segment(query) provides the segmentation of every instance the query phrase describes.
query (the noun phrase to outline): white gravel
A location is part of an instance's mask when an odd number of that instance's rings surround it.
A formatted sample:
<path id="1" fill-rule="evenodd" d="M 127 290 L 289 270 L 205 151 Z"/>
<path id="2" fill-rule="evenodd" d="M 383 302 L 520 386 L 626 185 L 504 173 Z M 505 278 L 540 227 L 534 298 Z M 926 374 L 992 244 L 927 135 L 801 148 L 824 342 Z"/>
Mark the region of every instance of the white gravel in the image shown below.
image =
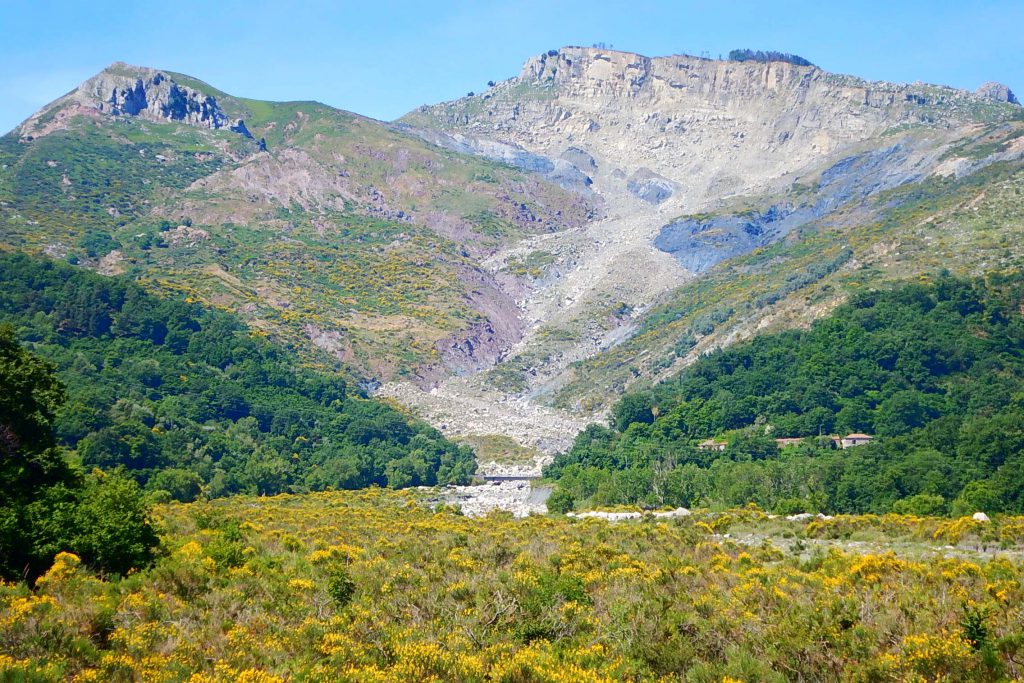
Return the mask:
<path id="1" fill-rule="evenodd" d="M 482 516 L 496 510 L 511 512 L 517 518 L 525 517 L 531 514 L 547 514 L 546 501 L 552 489 L 546 486 L 532 486 L 528 481 L 512 481 L 471 486 L 456 486 L 445 489 L 443 495 L 446 503 L 459 505 L 466 516 Z"/>

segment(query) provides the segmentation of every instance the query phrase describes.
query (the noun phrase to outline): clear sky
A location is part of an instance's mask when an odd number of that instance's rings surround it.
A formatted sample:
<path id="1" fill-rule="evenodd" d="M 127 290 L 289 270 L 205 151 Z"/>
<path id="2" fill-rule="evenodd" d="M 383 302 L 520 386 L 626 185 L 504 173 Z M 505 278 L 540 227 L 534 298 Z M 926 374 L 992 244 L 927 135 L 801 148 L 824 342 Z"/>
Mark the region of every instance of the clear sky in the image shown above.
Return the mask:
<path id="1" fill-rule="evenodd" d="M 1024 0 L 818 0 L 814 1 L 682 0 L 614 2 L 603 0 L 493 0 L 430 2 L 291 0 L 163 0 L 159 2 L 91 0 L 0 0 L 0 133 L 8 130 L 46 103 L 63 94 L 114 60 L 188 73 L 234 95 L 273 100 L 311 99 L 388 121 L 421 104 L 442 101 L 483 89 L 487 81 L 513 77 L 527 56 L 565 45 L 590 45 L 598 42 L 652 56 L 679 53 L 719 55 L 739 46 L 796 53 L 826 69 L 877 80 L 933 82 L 973 89 L 986 80 L 997 80 L 1024 92 Z"/>

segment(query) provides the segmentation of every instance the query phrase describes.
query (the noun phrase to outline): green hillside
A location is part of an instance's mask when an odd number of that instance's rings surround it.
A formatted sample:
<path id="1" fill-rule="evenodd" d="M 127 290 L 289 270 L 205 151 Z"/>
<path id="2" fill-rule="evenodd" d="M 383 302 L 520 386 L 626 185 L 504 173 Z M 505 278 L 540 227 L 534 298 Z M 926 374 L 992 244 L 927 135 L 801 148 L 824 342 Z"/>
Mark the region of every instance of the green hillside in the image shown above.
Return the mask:
<path id="1" fill-rule="evenodd" d="M 444 338 L 460 338 L 513 304 L 478 267 L 476 260 L 514 238 L 580 224 L 598 211 L 592 200 L 504 165 L 439 149 L 382 123 L 313 102 L 272 103 L 230 97 L 192 78 L 170 74 L 177 82 L 214 96 L 225 115 L 243 118 L 252 139 L 233 131 L 130 116 L 93 113 L 62 99 L 33 119 L 29 128 L 0 137 L 0 237 L 5 245 L 132 277 L 153 290 L 173 291 L 238 314 L 311 360 L 333 366 L 341 362 L 375 378 L 443 376 L 463 359 L 444 359 L 438 352 Z M 147 71 L 121 64 L 96 77 L 116 79 Z"/>
<path id="2" fill-rule="evenodd" d="M 779 512 L 878 513 L 894 510 L 928 514 L 1024 511 L 1024 496 L 1020 476 L 1024 446 L 1024 324 L 1021 314 L 1024 280 L 1015 272 L 979 280 L 960 280 L 944 274 L 927 283 L 859 293 L 809 330 L 762 335 L 701 358 L 676 377 L 645 392 L 628 394 L 615 405 L 613 428 L 592 425 L 546 470 L 561 486 L 554 505 L 635 503 L 681 505 L 737 505 L 752 501 Z M 872 444 L 837 451 L 827 435 L 865 432 L 876 437 Z M 708 437 L 724 437 L 723 451 L 697 446 Z M 804 443 L 779 450 L 774 438 L 806 438 Z"/>
<path id="3" fill-rule="evenodd" d="M 380 402 L 366 398 L 340 376 L 305 367 L 292 354 L 263 338 L 230 314 L 179 300 L 154 296 L 124 277 L 109 278 L 49 260 L 12 254 L 0 256 L 0 322 L 11 324 L 33 352 L 54 364 L 69 396 L 53 422 L 59 444 L 73 450 L 84 467 L 125 468 L 144 487 L 181 500 L 243 492 L 264 494 L 376 485 L 396 487 L 466 481 L 474 470 L 473 452 L 443 439 L 436 430 Z"/>

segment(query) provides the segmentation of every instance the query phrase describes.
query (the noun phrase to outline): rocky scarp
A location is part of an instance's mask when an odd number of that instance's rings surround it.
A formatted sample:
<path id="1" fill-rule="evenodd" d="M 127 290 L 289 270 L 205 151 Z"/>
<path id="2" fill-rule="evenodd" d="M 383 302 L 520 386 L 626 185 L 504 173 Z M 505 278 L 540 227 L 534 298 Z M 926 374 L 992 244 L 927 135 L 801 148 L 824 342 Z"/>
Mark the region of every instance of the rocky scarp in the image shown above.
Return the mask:
<path id="1" fill-rule="evenodd" d="M 213 130 L 228 129 L 249 138 L 253 138 L 243 119 L 230 117 L 223 109 L 214 95 L 178 81 L 165 71 L 117 62 L 80 85 L 74 91 L 45 108 L 22 124 L 19 132 L 22 137 L 45 134 L 54 128 L 50 123 L 68 112 L 85 113 L 92 111 L 117 116 L 137 117 L 157 122 L 177 122 Z"/>
<path id="2" fill-rule="evenodd" d="M 658 176 L 681 187 L 671 204 L 695 211 L 723 197 L 777 188 L 783 177 L 822 162 L 827 157 L 898 126 L 926 125 L 943 129 L 1014 116 L 1019 110 L 1007 87 L 988 83 L 975 93 L 938 85 L 873 82 L 792 63 L 714 60 L 684 55 L 651 58 L 637 54 L 596 48 L 566 47 L 529 58 L 518 76 L 475 96 L 418 109 L 402 119 L 410 125 L 503 142 L 556 158 L 570 149 L 582 151 L 601 165 L 619 169 L 624 183 Z M 664 202 L 664 194 L 644 194 Z"/>

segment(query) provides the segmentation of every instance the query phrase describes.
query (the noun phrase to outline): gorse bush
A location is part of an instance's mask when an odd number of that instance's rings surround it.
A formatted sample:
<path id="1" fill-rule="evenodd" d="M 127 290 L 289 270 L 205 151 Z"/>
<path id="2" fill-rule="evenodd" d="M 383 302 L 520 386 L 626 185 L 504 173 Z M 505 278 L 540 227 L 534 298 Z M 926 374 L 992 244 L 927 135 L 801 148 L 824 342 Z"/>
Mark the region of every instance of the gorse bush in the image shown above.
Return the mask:
<path id="1" fill-rule="evenodd" d="M 31 593 L 23 586 L 0 584 L 0 675 L 15 680 L 261 681 L 610 683 L 614 681 L 964 681 L 1018 680 L 1024 673 L 1024 573 L 1019 554 L 1024 540 L 1006 543 L 1002 556 L 971 549 L 1023 524 L 1022 518 L 1001 518 L 986 526 L 895 515 L 787 522 L 748 508 L 675 520 L 617 523 L 536 516 L 521 520 L 498 514 L 476 519 L 434 512 L 418 491 L 373 490 L 256 498 L 240 497 L 156 508 L 169 551 L 152 566 L 121 580 L 101 581 L 64 553 Z M 749 546 L 721 536 L 753 536 Z M 948 556 L 934 548 L 938 543 L 957 546 Z M 890 543 L 906 551 L 898 555 L 878 548 Z M 852 534 L 858 541 L 854 551 L 842 550 Z M 225 556 L 225 544 L 240 549 Z"/>

